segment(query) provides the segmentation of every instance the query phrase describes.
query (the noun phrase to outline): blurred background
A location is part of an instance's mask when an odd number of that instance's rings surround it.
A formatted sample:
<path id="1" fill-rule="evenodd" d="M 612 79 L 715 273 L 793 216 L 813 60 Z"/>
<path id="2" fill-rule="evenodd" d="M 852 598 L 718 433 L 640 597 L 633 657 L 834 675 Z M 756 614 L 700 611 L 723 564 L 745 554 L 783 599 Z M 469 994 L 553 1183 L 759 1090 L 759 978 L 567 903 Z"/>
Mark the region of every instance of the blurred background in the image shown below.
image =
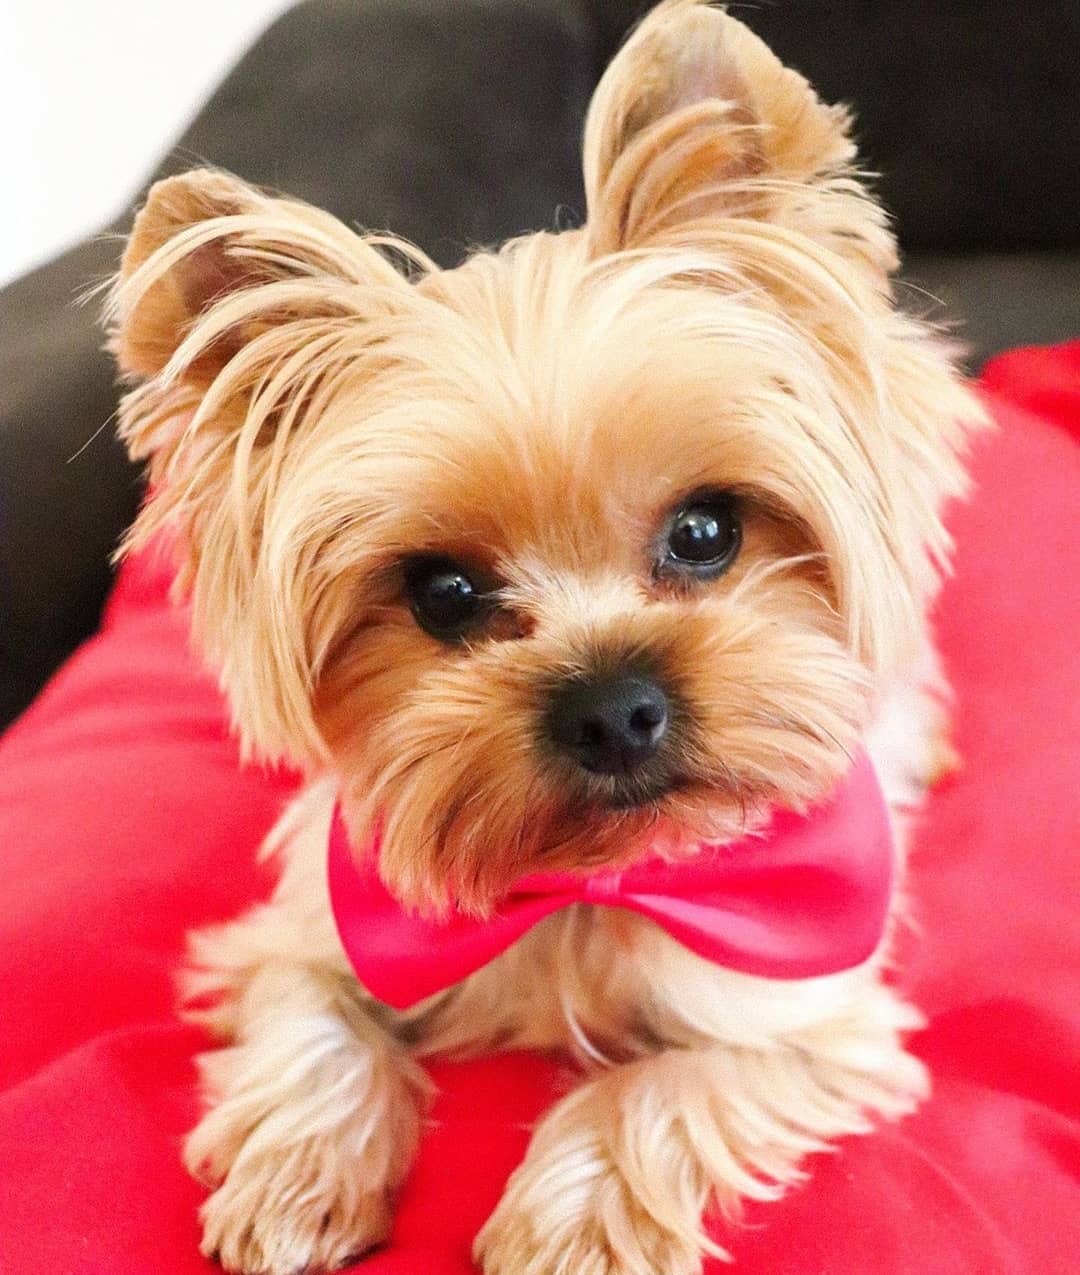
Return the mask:
<path id="1" fill-rule="evenodd" d="M 7 197 L 0 202 L 0 726 L 22 709 L 55 666 L 96 625 L 110 579 L 109 554 L 139 499 L 139 482 L 107 428 L 117 395 L 93 306 L 77 306 L 75 298 L 113 271 L 132 209 L 151 178 L 208 161 L 301 196 L 361 225 L 394 229 L 450 264 L 470 245 L 571 219 L 582 211 L 578 149 L 582 116 L 595 80 L 646 0 L 287 0 L 92 0 L 29 4 L 0 2 L 0 156 Z M 864 158 L 895 218 L 907 255 L 900 295 L 911 308 L 958 324 L 974 370 L 995 350 L 1080 335 L 1080 0 L 1045 0 L 1037 5 L 968 0 L 762 0 L 728 6 L 811 79 L 824 98 L 854 104 Z"/>
<path id="2" fill-rule="evenodd" d="M 0 203 L 0 286 L 113 220 L 133 198 L 147 176 L 243 51 L 292 0 L 186 0 L 182 7 L 153 0 L 90 0 L 35 4 L 12 1 L 0 5 L 0 163 L 9 192 L 18 192 Z"/>

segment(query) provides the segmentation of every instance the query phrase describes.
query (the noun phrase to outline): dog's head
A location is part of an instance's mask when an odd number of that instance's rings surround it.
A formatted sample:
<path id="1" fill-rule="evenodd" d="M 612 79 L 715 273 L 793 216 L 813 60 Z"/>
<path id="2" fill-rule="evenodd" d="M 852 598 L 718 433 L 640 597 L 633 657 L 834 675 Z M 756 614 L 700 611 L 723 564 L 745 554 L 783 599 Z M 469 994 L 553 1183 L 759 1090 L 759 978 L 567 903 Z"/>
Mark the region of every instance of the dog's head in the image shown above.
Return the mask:
<path id="1" fill-rule="evenodd" d="M 912 652 L 947 543 L 938 515 L 943 497 L 960 488 L 961 420 L 978 414 L 935 337 L 891 303 L 894 244 L 881 211 L 854 176 L 846 112 L 825 106 L 738 21 L 693 0 L 675 0 L 654 11 L 615 60 L 596 91 L 585 130 L 586 225 L 573 231 L 524 237 L 445 272 L 405 244 L 355 233 L 328 215 L 205 170 L 157 184 L 135 223 L 113 301 L 113 343 L 123 371 L 140 384 L 125 397 L 121 427 L 135 457 L 149 458 L 153 493 L 131 536 L 137 544 L 166 522 L 177 526 L 198 640 L 220 668 L 242 739 L 256 751 L 339 773 L 346 816 L 357 840 L 379 819 L 386 881 L 402 898 L 437 907 L 451 899 L 481 911 L 524 872 L 623 861 L 659 844 L 672 852 L 737 831 L 773 803 L 801 805 L 836 780 L 885 680 Z"/>

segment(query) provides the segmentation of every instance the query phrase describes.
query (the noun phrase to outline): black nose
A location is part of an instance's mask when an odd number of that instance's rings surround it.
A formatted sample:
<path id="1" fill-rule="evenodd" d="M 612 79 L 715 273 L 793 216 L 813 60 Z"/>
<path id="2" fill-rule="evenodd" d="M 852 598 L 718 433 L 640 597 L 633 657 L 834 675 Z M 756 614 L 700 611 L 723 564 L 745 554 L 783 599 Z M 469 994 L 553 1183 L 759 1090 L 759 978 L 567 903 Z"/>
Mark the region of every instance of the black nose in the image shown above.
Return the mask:
<path id="1" fill-rule="evenodd" d="M 668 698 L 656 681 L 638 676 L 622 676 L 610 678 L 565 683 L 555 694 L 550 711 L 550 730 L 556 744 L 571 755 L 586 769 L 593 773 L 623 775 L 635 772 L 655 754 L 668 728 L 670 713 Z"/>

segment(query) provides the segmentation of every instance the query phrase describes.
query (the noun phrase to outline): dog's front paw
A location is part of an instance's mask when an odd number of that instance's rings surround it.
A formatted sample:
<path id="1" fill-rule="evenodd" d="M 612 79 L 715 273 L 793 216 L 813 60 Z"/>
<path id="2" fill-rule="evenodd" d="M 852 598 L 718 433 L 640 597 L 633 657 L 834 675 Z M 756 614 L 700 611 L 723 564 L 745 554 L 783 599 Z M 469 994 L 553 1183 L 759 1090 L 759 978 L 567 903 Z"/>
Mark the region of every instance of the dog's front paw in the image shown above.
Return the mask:
<path id="1" fill-rule="evenodd" d="M 702 1235 L 697 1225 L 701 1199 L 673 1203 L 667 1212 L 635 1194 L 604 1145 L 600 1132 L 576 1121 L 564 1103 L 547 1117 L 527 1158 L 511 1178 L 503 1198 L 477 1238 L 473 1254 L 487 1275 L 698 1275 L 703 1248 L 720 1253 Z"/>
<path id="2" fill-rule="evenodd" d="M 392 1214 L 387 1191 L 366 1191 L 357 1180 L 361 1166 L 344 1164 L 341 1157 L 318 1147 L 316 1138 L 288 1149 L 275 1148 L 273 1154 L 240 1154 L 218 1189 L 205 1201 L 200 1214 L 203 1225 L 202 1252 L 219 1261 L 226 1270 L 251 1275 L 292 1275 L 334 1271 L 386 1239 Z"/>
<path id="3" fill-rule="evenodd" d="M 383 1241 L 390 1228 L 393 1195 L 408 1170 L 416 1146 L 428 1084 L 417 1064 L 342 986 L 341 976 L 330 970 L 268 961 L 253 976 L 232 1009 L 234 1030 L 245 1033 L 241 1042 L 202 1055 L 197 1062 L 210 1105 L 185 1143 L 184 1160 L 192 1175 L 216 1188 L 201 1208 L 203 1253 L 216 1257 L 227 1270 L 245 1275 L 292 1275 L 333 1271 Z"/>
<path id="4" fill-rule="evenodd" d="M 418 1135 L 422 1078 L 406 1059 L 362 1048 L 358 1039 L 333 1025 L 298 1060 L 291 1053 L 284 1059 L 260 1041 L 204 1055 L 199 1063 L 208 1086 L 218 1097 L 188 1138 L 184 1158 L 191 1173 L 217 1187 L 201 1208 L 203 1253 L 216 1258 L 228 1271 L 251 1275 L 293 1275 L 333 1271 L 385 1240 L 391 1225 L 393 1194 L 409 1165 Z M 302 1042 L 296 1031 L 287 1041 L 291 1051 Z"/>
<path id="5" fill-rule="evenodd" d="M 701 1269 L 701 1250 L 699 1244 L 665 1228 L 653 1217 L 636 1207 L 613 1171 L 598 1173 L 587 1200 L 579 1198 L 576 1208 L 553 1196 L 560 1189 L 542 1172 L 532 1172 L 528 1183 L 519 1183 L 512 1200 L 503 1199 L 476 1240 L 475 1255 L 485 1275 L 696 1275 Z M 573 1170 L 563 1167 L 562 1173 L 569 1175 Z M 592 1215 L 583 1217 L 582 1207 Z"/>

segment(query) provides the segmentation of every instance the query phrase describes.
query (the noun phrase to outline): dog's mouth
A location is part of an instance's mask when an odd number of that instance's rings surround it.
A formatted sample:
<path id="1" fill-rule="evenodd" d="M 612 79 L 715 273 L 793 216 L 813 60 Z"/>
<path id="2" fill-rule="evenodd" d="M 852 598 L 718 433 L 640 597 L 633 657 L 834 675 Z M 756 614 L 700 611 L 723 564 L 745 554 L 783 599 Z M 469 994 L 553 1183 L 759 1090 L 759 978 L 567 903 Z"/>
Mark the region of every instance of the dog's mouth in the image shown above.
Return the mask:
<path id="1" fill-rule="evenodd" d="M 621 813 L 649 807 L 656 808 L 667 798 L 692 788 L 693 782 L 688 775 L 675 774 L 656 777 L 623 777 L 610 782 L 608 791 L 601 800 L 602 809 L 612 812 Z"/>
<path id="2" fill-rule="evenodd" d="M 659 850 L 677 856 L 704 842 L 729 840 L 745 831 L 763 800 L 738 783 L 736 776 L 723 773 L 705 777 L 686 770 L 673 768 L 660 773 L 605 778 L 603 784 L 592 784 L 590 793 L 562 807 L 555 825 L 556 833 L 542 853 L 544 860 L 558 859 L 572 846 L 576 857 L 573 865 L 591 870 L 598 864 L 618 865 Z"/>

